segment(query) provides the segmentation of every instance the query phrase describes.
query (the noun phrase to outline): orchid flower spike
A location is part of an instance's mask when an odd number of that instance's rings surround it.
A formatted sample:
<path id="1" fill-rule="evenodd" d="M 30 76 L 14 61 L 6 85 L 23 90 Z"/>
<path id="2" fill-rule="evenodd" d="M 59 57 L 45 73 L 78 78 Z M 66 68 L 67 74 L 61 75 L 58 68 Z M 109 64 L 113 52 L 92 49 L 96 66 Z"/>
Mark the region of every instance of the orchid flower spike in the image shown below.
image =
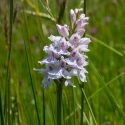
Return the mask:
<path id="1" fill-rule="evenodd" d="M 83 15 L 83 9 L 74 9 L 76 10 L 71 9 L 69 14 L 70 20 L 70 26 L 66 25 L 66 24 L 62 26 L 63 25 L 56 24 L 56 27 L 59 34 L 59 36 L 50 35 L 48 38 L 52 43 L 48 46 L 45 46 L 43 50 L 44 51 L 48 54 L 43 60 L 39 61 L 38 61 L 41 65 L 45 65 L 47 67 L 44 69 L 42 68 L 38 69 L 34 68 L 35 71 L 44 75 L 41 86 L 45 89 L 49 87 L 53 82 L 53 80 L 57 80 L 59 84 L 64 84 L 65 86 L 70 85 L 74 87 L 76 86 L 71 82 L 72 77 L 76 76 L 77 78 L 83 82 L 87 82 L 86 75 L 87 71 L 84 67 L 88 65 L 87 59 L 88 57 L 84 54 L 87 52 L 89 52 L 88 46 L 91 41 L 90 39 L 85 37 L 83 39 L 82 36 L 83 36 L 85 32 L 85 28 L 88 24 L 89 17 L 86 17 L 84 13 Z M 61 82 L 63 78 L 63 83 L 61 83 Z"/>

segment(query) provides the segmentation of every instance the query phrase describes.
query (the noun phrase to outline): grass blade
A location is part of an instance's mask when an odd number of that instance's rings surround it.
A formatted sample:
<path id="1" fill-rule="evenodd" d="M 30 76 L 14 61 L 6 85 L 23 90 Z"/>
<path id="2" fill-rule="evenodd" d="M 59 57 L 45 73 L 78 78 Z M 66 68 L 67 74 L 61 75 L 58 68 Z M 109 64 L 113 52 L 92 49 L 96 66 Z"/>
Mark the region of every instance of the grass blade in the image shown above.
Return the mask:
<path id="1" fill-rule="evenodd" d="M 45 13 L 37 13 L 33 11 L 25 10 L 24 12 L 31 15 L 40 17 L 51 20 L 55 22 L 57 20 L 53 18 L 49 15 Z"/>
<path id="2" fill-rule="evenodd" d="M 43 92 L 43 100 L 42 98 L 43 104 L 43 125 L 45 125 L 45 101 L 44 96 L 45 98 L 44 93 L 44 89 Z"/>
<path id="3" fill-rule="evenodd" d="M 24 33 L 25 35 L 24 30 L 23 28 L 23 32 L 24 44 L 25 48 L 26 56 L 28 67 L 30 79 L 30 81 L 32 89 L 34 99 L 35 103 L 35 107 L 37 115 L 38 123 L 40 125 L 40 119 L 39 115 L 38 108 L 37 104 L 35 91 L 33 81 L 30 68 L 30 64 L 29 61 L 27 48 L 25 38 L 25 37 Z M 28 31 L 27 22 L 26 16 L 24 10 L 24 3 L 23 5 L 23 13 L 24 19 L 26 30 L 26 34 L 28 38 L 29 41 L 29 35 Z M 31 56 L 31 51 L 30 54 Z"/>
<path id="4" fill-rule="evenodd" d="M 95 41 L 109 49 L 117 54 L 121 56 L 123 56 L 123 54 L 110 46 L 106 44 L 100 40 L 99 40 L 96 38 L 88 34 L 86 34 L 86 36 L 93 40 L 94 41 Z"/>
<path id="5" fill-rule="evenodd" d="M 92 110 L 88 100 L 84 90 L 85 89 L 81 88 L 82 91 L 84 96 L 89 109 L 94 121 L 95 125 L 97 125 L 97 123 Z"/>
<path id="6" fill-rule="evenodd" d="M 11 121 L 10 123 L 10 64 L 11 56 L 12 42 L 12 28 L 13 24 L 12 26 L 13 22 L 13 0 L 10 0 L 10 12 L 9 27 L 9 46 L 8 59 L 7 72 L 6 81 L 6 85 L 7 89 L 6 87 L 7 97 L 7 107 L 6 107 L 8 111 L 7 117 L 8 125 L 10 125 Z"/>
<path id="7" fill-rule="evenodd" d="M 51 95 L 49 93 L 49 96 L 51 107 L 53 117 L 54 125 L 56 125 L 56 122 L 54 113 L 52 104 Z"/>
<path id="8" fill-rule="evenodd" d="M 125 113 L 123 112 L 118 104 L 111 93 L 107 87 L 106 85 L 104 88 L 104 89 L 107 95 L 110 100 L 114 105 L 122 116 L 124 116 L 123 118 L 125 119 Z M 99 81 L 102 85 L 105 85 L 98 72 L 91 61 L 89 61 L 90 63 L 90 65 L 95 74 Z"/>
<path id="9" fill-rule="evenodd" d="M 107 83 L 105 84 L 101 87 L 88 98 L 88 101 L 90 99 L 102 90 L 105 89 L 103 88 L 109 85 L 109 84 L 116 80 L 120 77 L 124 75 L 125 75 L 125 72 L 122 73 L 111 80 Z"/>
<path id="10" fill-rule="evenodd" d="M 0 92 L 0 111 L 1 121 L 1 125 L 5 125 L 4 122 L 4 116 L 2 106 L 2 102 L 1 93 L 1 89 Z"/>
<path id="11" fill-rule="evenodd" d="M 64 14 L 66 6 L 67 0 L 63 0 L 62 5 L 61 5 L 59 14 L 57 22 L 60 24 L 62 19 L 63 19 Z"/>
<path id="12" fill-rule="evenodd" d="M 38 124 L 40 125 L 40 120 L 38 110 L 36 98 L 36 96 L 33 83 L 31 72 L 29 62 L 27 51 L 25 40 L 24 38 L 25 52 L 26 50 L 26 57 L 28 65 L 29 72 L 31 85 L 34 98 L 35 102 L 35 106 L 37 114 Z M 24 33 L 23 34 L 24 36 Z"/>
<path id="13" fill-rule="evenodd" d="M 30 111 L 29 111 L 24 98 L 24 95 L 21 95 L 20 98 L 21 102 L 23 102 L 22 105 L 25 112 L 24 112 L 26 119 L 27 120 L 29 125 L 33 125 L 34 122 L 33 121 L 31 117 L 31 115 Z"/>

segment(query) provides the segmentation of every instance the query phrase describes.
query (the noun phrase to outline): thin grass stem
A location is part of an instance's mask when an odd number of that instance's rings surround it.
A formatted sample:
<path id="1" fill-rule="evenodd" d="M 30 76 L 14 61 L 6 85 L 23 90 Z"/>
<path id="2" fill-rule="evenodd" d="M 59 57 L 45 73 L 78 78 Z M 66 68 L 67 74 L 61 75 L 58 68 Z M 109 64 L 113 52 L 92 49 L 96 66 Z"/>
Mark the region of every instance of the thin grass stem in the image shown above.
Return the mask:
<path id="1" fill-rule="evenodd" d="M 56 125 L 55 117 L 53 116 L 55 116 L 54 113 L 52 104 L 51 95 L 49 94 L 50 101 L 52 113 L 53 117 L 54 125 Z"/>
<path id="2" fill-rule="evenodd" d="M 6 79 L 7 83 L 6 81 L 7 85 L 6 83 L 7 91 L 7 112 L 8 110 L 7 114 L 8 113 L 7 117 L 8 125 L 10 125 L 10 68 L 9 70 L 10 66 L 11 55 L 12 41 L 12 31 L 13 17 L 13 0 L 10 0 L 10 12 L 9 27 L 9 47 L 8 58 L 7 73 L 7 78 Z"/>
<path id="3" fill-rule="evenodd" d="M 84 106 L 84 102 L 83 104 L 84 100 L 84 96 L 82 90 L 81 93 L 81 118 L 80 125 L 83 125 L 83 116 Z M 86 0 L 84 0 L 83 9 L 84 14 L 86 14 Z M 81 86 L 81 90 L 84 89 L 84 83 L 82 83 Z M 85 34 L 84 32 L 84 36 L 85 38 Z"/>
<path id="4" fill-rule="evenodd" d="M 108 45 L 102 41 L 88 34 L 85 35 L 91 39 L 93 40 L 91 41 L 95 41 L 107 48 L 114 52 L 120 56 L 123 56 L 123 53 L 120 52 L 112 47 Z"/>
<path id="5" fill-rule="evenodd" d="M 1 122 L 2 125 L 6 125 L 4 123 L 4 116 L 2 107 L 2 103 L 1 92 L 1 88 L 0 91 L 0 110 Z"/>
<path id="6" fill-rule="evenodd" d="M 24 43 L 26 54 L 26 56 L 28 67 L 30 78 L 32 90 L 35 103 L 35 107 L 37 115 L 38 123 L 40 125 L 40 119 L 38 109 L 36 96 L 35 91 L 35 87 L 33 83 L 33 79 L 31 73 L 29 60 L 28 56 L 28 52 L 25 39 L 24 31 L 23 30 Z M 26 30 L 26 34 L 28 38 L 29 41 L 29 34 L 27 25 L 27 21 L 26 17 L 25 12 L 23 12 L 24 15 L 23 14 L 25 23 Z M 24 11 L 24 3 L 23 5 L 23 11 Z M 30 50 L 30 55 L 31 53 L 31 48 Z"/>
<path id="7" fill-rule="evenodd" d="M 63 18 L 66 6 L 67 0 L 63 0 L 62 5 L 61 5 L 59 14 L 57 22 L 60 24 Z"/>
<path id="8" fill-rule="evenodd" d="M 82 87 L 82 91 L 85 98 L 87 104 L 90 112 L 94 121 L 95 125 L 97 125 L 97 123 L 92 110 L 88 100 L 84 90 Z"/>
<path id="9" fill-rule="evenodd" d="M 56 118 L 57 122 L 57 125 L 61 125 L 61 109 L 62 95 L 62 91 L 63 85 L 61 84 L 57 84 L 57 120 Z"/>
<path id="10" fill-rule="evenodd" d="M 43 125 L 45 125 L 45 100 L 44 96 L 45 98 L 44 93 L 44 89 L 43 92 L 43 99 L 42 97 L 43 105 Z"/>

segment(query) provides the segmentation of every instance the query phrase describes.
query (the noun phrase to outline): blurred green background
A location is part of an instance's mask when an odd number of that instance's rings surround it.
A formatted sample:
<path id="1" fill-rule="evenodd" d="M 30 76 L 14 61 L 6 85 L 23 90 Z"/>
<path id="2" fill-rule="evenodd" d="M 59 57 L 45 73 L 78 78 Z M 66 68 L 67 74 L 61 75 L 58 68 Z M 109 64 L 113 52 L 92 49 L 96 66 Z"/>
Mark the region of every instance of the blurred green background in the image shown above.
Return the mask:
<path id="1" fill-rule="evenodd" d="M 86 16 L 90 17 L 89 24 L 86 30 L 86 37 L 90 36 L 92 42 L 91 42 L 89 46 L 90 51 L 91 52 L 87 53 L 88 57 L 89 65 L 86 67 L 89 73 L 87 75 L 87 80 L 88 82 L 84 84 L 84 89 L 88 100 L 92 109 L 95 118 L 98 125 L 125 125 L 125 78 L 125 7 L 125 0 L 86 0 Z M 47 16 L 49 15 L 46 8 L 50 8 L 52 15 L 57 19 L 59 14 L 60 8 L 63 0 L 25 0 L 22 2 L 18 0 L 14 1 L 14 5 L 13 26 L 11 59 L 10 68 L 10 93 L 11 121 L 10 125 L 30 125 L 28 124 L 36 125 L 38 124 L 33 93 L 32 86 L 31 82 L 33 82 L 33 87 L 35 92 L 38 109 L 41 125 L 43 124 L 43 90 L 41 87 L 42 75 L 35 72 L 32 68 L 41 68 L 41 65 L 38 64 L 38 61 L 43 59 L 46 55 L 43 51 L 43 47 L 52 43 L 47 39 L 51 34 L 58 35 L 54 22 L 50 19 L 46 18 L 42 16 L 38 16 L 38 14 L 43 13 Z M 6 83 L 7 75 L 6 70 L 8 66 L 7 60 L 8 56 L 9 26 L 9 0 L 4 1 L 0 1 L 0 70 L 0 84 L 1 102 L 2 106 L 1 115 L 2 115 L 6 106 Z M 74 83 L 76 87 L 75 89 L 70 86 L 63 88 L 63 100 L 62 104 L 63 114 L 63 125 L 80 125 L 80 108 L 81 90 L 78 83 L 77 79 L 73 78 Z M 44 91 L 45 97 L 45 113 L 46 125 L 55 125 L 56 101 L 56 85 L 52 84 L 48 89 Z M 68 0 L 66 6 L 65 12 L 61 24 L 69 24 L 69 13 L 70 9 L 83 8 L 83 1 L 77 0 Z M 93 119 L 85 99 L 84 101 L 84 125 L 94 125 Z M 30 76 L 29 70 L 30 68 L 32 80 Z M 26 14 L 23 10 L 27 10 Z M 35 12 L 34 16 L 31 12 Z M 27 52 L 28 58 L 27 58 L 26 54 Z"/>

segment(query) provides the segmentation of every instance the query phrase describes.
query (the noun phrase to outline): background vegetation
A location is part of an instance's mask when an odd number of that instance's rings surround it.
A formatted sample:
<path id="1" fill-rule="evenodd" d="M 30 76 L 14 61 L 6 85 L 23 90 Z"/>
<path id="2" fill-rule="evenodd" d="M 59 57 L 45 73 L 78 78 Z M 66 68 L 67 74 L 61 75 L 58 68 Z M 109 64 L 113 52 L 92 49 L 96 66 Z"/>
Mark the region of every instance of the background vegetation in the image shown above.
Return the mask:
<path id="1" fill-rule="evenodd" d="M 9 0 L 4 1 L 0 1 L 0 72 L 0 113 L 1 125 L 44 125 L 42 124 L 51 125 L 55 125 L 56 109 L 56 85 L 54 84 L 44 91 L 41 87 L 42 76 L 33 71 L 34 67 L 38 68 L 42 67 L 38 64 L 38 60 L 42 60 L 45 56 L 43 49 L 44 46 L 50 44 L 48 38 L 51 34 L 58 35 L 53 19 L 58 19 L 59 12 L 62 5 L 63 0 L 31 0 L 14 1 L 13 6 L 13 16 L 9 14 L 11 13 Z M 86 0 L 86 15 L 90 17 L 89 24 L 86 30 L 86 36 L 91 38 L 91 42 L 89 46 L 90 51 L 88 54 L 87 52 L 89 64 L 87 67 L 88 72 L 87 77 L 88 82 L 84 84 L 84 91 L 87 98 L 84 98 L 84 125 L 95 125 L 94 117 L 98 125 L 125 125 L 125 85 L 125 23 L 125 19 L 124 15 L 125 11 L 125 0 Z M 63 88 L 63 100 L 62 105 L 63 113 L 63 125 L 80 125 L 81 94 L 82 92 L 76 77 L 73 80 L 77 87 L 73 88 L 70 86 Z M 69 9 L 83 8 L 83 1 L 77 0 L 64 0 L 66 2 L 66 6 L 64 16 L 61 22 L 63 24 L 69 24 Z M 11 38 L 11 28 L 12 30 L 12 44 L 10 44 Z M 91 107 L 94 116 L 89 112 Z M 8 55 L 10 54 L 10 63 L 8 63 L 9 60 Z M 90 104 L 90 108 L 86 102 L 87 100 Z M 11 47 L 11 51 L 9 51 L 10 45 Z M 8 113 L 8 109 L 10 109 L 10 113 Z M 13 23 L 10 23 L 12 19 Z"/>

